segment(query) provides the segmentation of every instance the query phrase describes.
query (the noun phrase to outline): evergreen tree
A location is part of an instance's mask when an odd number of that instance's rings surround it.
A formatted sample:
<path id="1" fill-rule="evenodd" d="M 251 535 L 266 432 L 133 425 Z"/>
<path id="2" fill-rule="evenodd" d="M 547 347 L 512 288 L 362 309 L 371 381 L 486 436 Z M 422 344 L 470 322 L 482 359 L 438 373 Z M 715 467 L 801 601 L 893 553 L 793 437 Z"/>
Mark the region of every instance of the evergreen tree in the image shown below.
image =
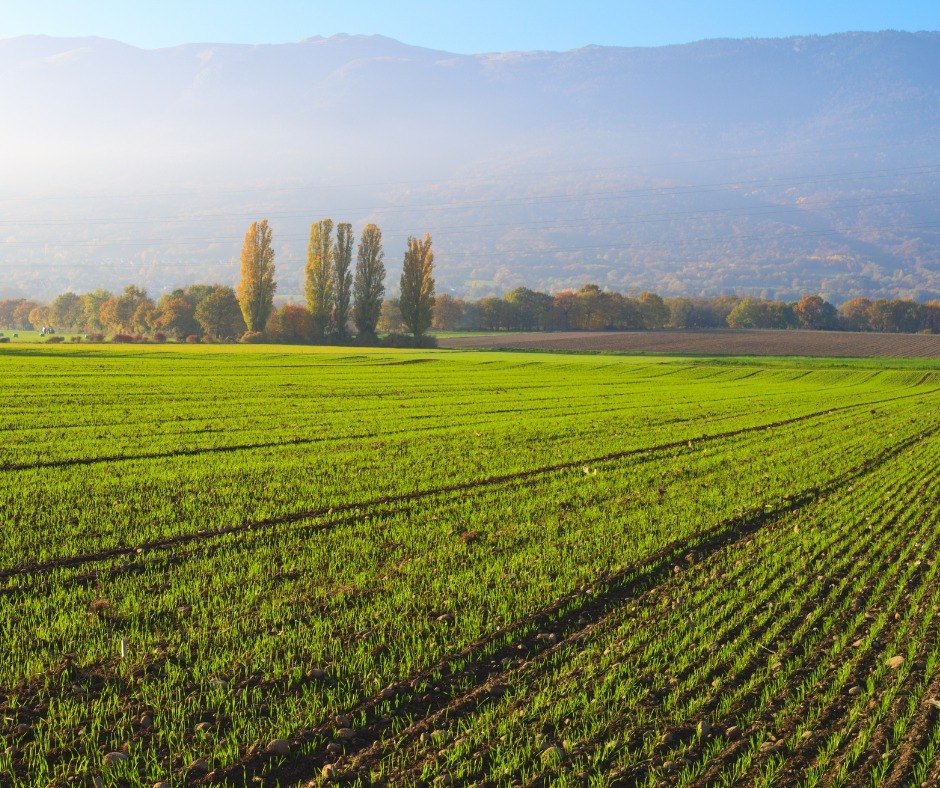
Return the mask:
<path id="1" fill-rule="evenodd" d="M 273 308 L 273 297 L 277 286 L 274 277 L 274 252 L 272 248 L 272 234 L 266 219 L 259 223 L 254 221 L 245 237 L 241 255 L 241 280 L 236 291 L 238 300 L 248 331 L 255 332 L 262 331 Z"/>
<path id="2" fill-rule="evenodd" d="M 435 282 L 432 276 L 434 255 L 431 249 L 431 237 L 427 233 L 423 241 L 410 236 L 408 239 L 400 285 L 401 292 L 400 307 L 404 323 L 416 338 L 420 337 L 431 325 L 433 317 Z"/>
<path id="3" fill-rule="evenodd" d="M 376 334 L 376 328 L 381 315 L 383 298 L 385 291 L 384 281 L 386 273 L 383 261 L 384 255 L 381 230 L 375 224 L 369 224 L 362 230 L 357 256 L 357 262 L 353 287 L 354 295 L 353 317 L 359 336 L 373 338 Z"/>
<path id="4" fill-rule="evenodd" d="M 349 317 L 353 274 L 351 268 L 351 262 L 353 242 L 351 223 L 339 223 L 336 229 L 336 238 L 334 246 L 333 297 L 334 302 L 333 319 L 335 329 L 340 338 L 347 338 L 347 324 Z"/>
<path id="5" fill-rule="evenodd" d="M 314 336 L 321 339 L 328 329 L 334 305 L 333 280 L 333 261 L 334 251 L 332 241 L 333 222 L 328 217 L 311 225 L 310 238 L 308 249 L 308 259 L 305 270 L 305 289 L 307 304 L 313 323 Z"/>

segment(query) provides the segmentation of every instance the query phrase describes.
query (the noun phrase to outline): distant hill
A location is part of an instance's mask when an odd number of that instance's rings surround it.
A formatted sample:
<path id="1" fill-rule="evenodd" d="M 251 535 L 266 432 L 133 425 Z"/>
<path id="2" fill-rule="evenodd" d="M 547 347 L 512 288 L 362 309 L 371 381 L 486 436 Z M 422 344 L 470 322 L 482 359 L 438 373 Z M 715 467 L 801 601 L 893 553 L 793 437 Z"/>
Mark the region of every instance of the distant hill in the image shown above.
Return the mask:
<path id="1" fill-rule="evenodd" d="M 855 296 L 940 297 L 940 34 L 885 32 L 774 40 L 721 40 L 650 49 L 591 47 L 572 51 L 459 55 L 411 47 L 383 37 L 338 36 L 273 46 L 196 44 L 150 51 L 100 39 L 15 38 L 0 42 L 0 296 L 38 295 L 138 282 L 154 291 L 194 281 L 235 282 L 241 238 L 252 218 L 268 218 L 274 228 L 281 293 L 298 295 L 309 224 L 322 216 L 383 227 L 391 284 L 395 284 L 406 235 L 430 232 L 436 243 L 439 288 L 476 297 L 522 285 L 555 290 L 593 280 L 620 290 L 653 289 L 664 294 L 749 293 L 781 298 L 817 291 L 836 301 Z"/>

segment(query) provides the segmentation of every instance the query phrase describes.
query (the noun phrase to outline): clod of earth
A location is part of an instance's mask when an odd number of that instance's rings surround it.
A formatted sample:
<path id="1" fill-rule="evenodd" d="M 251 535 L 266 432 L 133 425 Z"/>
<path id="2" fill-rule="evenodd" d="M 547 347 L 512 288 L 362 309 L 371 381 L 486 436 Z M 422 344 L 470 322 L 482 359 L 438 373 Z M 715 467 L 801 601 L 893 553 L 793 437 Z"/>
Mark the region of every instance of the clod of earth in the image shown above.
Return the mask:
<path id="1" fill-rule="evenodd" d="M 129 760 L 128 754 L 122 752 L 114 751 L 106 754 L 103 759 L 103 762 L 106 767 L 116 765 L 125 761 Z"/>
<path id="2" fill-rule="evenodd" d="M 290 748 L 290 744 L 288 740 L 284 739 L 275 739 L 270 741 L 265 748 L 265 752 L 269 755 L 280 757 L 288 755 Z"/>

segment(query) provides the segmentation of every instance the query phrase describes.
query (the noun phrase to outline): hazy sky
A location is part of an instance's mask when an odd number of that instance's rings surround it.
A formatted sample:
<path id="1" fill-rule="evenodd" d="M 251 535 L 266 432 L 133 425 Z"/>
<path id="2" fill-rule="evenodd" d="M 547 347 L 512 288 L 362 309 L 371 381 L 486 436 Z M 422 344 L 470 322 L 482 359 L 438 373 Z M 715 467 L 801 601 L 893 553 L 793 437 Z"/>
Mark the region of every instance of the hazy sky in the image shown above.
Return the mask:
<path id="1" fill-rule="evenodd" d="M 132 0 L 29 0 L 1 0 L 0 39 L 29 33 L 62 36 L 98 35 L 149 49 L 191 42 L 236 43 L 282 43 L 319 35 L 380 33 L 410 44 L 463 53 L 532 49 L 564 50 L 590 44 L 630 46 L 652 46 L 721 37 L 774 37 L 860 30 L 940 30 L 940 0 L 385 0 Z"/>

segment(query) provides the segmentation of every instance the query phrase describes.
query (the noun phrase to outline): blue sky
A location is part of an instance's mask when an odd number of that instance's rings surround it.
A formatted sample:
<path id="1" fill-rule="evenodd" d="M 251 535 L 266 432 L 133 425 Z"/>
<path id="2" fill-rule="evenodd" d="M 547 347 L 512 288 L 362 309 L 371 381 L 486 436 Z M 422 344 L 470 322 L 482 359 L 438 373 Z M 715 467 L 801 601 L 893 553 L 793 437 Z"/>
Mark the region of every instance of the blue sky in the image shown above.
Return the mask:
<path id="1" fill-rule="evenodd" d="M 654 46 L 721 37 L 774 37 L 860 30 L 940 30 L 940 0 L 654 0 L 473 0 L 266 0 L 85 0 L 7 0 L 0 16 L 0 39 L 29 33 L 63 36 L 98 35 L 149 49 L 191 42 L 236 43 L 283 43 L 318 35 L 379 33 L 415 45 L 463 53 L 532 49 L 564 50 L 590 44 L 630 46 Z"/>

